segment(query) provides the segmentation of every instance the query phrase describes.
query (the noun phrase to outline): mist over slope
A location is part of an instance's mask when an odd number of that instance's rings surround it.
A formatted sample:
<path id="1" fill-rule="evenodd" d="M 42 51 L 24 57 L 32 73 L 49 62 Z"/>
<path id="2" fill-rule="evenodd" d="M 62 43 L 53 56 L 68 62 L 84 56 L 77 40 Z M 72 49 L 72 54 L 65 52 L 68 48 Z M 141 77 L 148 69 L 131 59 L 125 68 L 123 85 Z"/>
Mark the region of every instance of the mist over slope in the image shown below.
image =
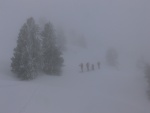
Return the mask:
<path id="1" fill-rule="evenodd" d="M 137 69 L 136 66 L 137 60 L 142 57 L 148 62 L 150 57 L 149 49 L 150 35 L 150 19 L 149 8 L 150 1 L 144 0 L 121 0 L 123 1 L 116 0 L 112 1 L 108 0 L 55 0 L 9 0 L 1 0 L 0 3 L 0 75 L 0 88 L 1 92 L 0 97 L 0 112 L 5 113 L 100 113 L 98 112 L 107 113 L 149 113 L 150 109 L 149 106 L 150 104 L 147 98 L 146 92 L 147 88 L 147 84 L 142 71 Z M 26 19 L 33 16 L 38 24 L 43 18 L 51 22 L 55 28 L 61 26 L 67 35 L 67 51 L 64 52 L 64 59 L 65 59 L 62 76 L 46 76 L 48 75 L 38 76 L 34 81 L 20 81 L 14 77 L 10 67 L 13 50 L 16 46 L 16 42 L 20 28 L 26 20 Z M 118 54 L 118 67 L 111 67 L 106 64 L 106 56 L 107 50 L 112 47 L 115 48 Z M 101 68 L 99 71 L 96 66 L 95 71 L 87 72 L 84 66 L 84 73 L 81 74 L 79 64 L 82 63 L 87 64 L 85 63 L 96 64 L 99 60 L 101 63 Z M 85 46 L 82 46 L 82 43 L 78 44 L 78 39 L 84 36 Z"/>
<path id="2" fill-rule="evenodd" d="M 91 49 L 68 45 L 69 49 L 64 54 L 65 61 L 65 65 L 63 68 L 63 76 L 48 76 L 43 74 L 43 76 L 38 76 L 35 80 L 29 81 L 20 81 L 11 78 L 12 73 L 0 73 L 0 88 L 2 92 L 0 96 L 1 102 L 0 112 L 7 113 L 50 113 L 48 112 L 55 113 L 97 113 L 101 112 L 106 113 L 110 112 L 113 113 L 141 113 L 141 112 L 145 113 L 149 113 L 149 103 L 147 99 L 145 94 L 146 86 L 145 79 L 140 71 L 136 70 L 133 65 L 129 66 L 121 66 L 117 68 L 110 67 L 106 64 L 104 55 L 100 53 L 104 53 L 98 49 L 94 51 Z M 95 63 L 95 71 L 88 71 L 84 68 L 84 72 L 82 74 L 79 65 L 82 61 L 85 65 L 85 62 Z M 101 69 L 99 70 L 96 65 L 97 61 L 101 61 Z"/>

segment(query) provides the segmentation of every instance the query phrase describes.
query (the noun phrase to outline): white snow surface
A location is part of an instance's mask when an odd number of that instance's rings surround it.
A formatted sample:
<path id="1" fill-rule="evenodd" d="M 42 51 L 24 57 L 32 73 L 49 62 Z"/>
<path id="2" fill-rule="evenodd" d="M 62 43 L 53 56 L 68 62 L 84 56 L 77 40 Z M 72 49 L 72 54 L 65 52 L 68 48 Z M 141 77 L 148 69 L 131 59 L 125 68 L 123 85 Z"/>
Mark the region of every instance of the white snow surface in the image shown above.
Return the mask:
<path id="1" fill-rule="evenodd" d="M 63 72 L 62 76 L 50 76 L 42 74 L 44 76 L 38 76 L 35 80 L 27 81 L 20 81 L 14 78 L 12 73 L 8 71 L 10 69 L 9 65 L 1 65 L 0 84 L 0 113 L 150 113 L 150 104 L 147 98 L 146 91 L 147 86 L 146 81 L 142 72 L 136 70 L 133 65 L 127 65 L 126 66 L 127 62 L 122 63 L 121 60 L 118 68 L 113 68 L 106 65 L 104 55 L 103 57 L 103 52 L 96 51 L 95 49 L 84 49 L 73 47 L 69 48 L 68 52 L 64 53 L 65 62 L 65 66 L 63 68 Z M 96 68 L 94 71 L 87 72 L 84 68 L 84 73 L 80 72 L 80 68 L 79 65 L 81 62 L 85 64 L 87 62 L 96 64 L 97 61 L 101 61 L 101 68 L 100 70 Z M 4 60 L 2 64 L 7 64 Z"/>

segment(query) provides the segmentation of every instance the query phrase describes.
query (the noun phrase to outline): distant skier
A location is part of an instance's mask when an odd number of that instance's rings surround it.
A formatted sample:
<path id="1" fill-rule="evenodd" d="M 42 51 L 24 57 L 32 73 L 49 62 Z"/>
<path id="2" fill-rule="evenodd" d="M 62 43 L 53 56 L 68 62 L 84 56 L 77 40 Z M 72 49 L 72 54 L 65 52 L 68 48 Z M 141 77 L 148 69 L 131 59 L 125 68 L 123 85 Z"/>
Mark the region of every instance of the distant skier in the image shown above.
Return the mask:
<path id="1" fill-rule="evenodd" d="M 89 71 L 89 63 L 86 63 L 87 71 Z"/>
<path id="2" fill-rule="evenodd" d="M 94 69 L 94 65 L 93 63 L 91 67 L 92 69 L 93 71 Z"/>
<path id="3" fill-rule="evenodd" d="M 99 70 L 100 68 L 100 62 L 97 62 L 98 68 Z"/>
<path id="4" fill-rule="evenodd" d="M 83 72 L 83 64 L 82 62 L 79 66 L 81 67 L 81 72 Z"/>

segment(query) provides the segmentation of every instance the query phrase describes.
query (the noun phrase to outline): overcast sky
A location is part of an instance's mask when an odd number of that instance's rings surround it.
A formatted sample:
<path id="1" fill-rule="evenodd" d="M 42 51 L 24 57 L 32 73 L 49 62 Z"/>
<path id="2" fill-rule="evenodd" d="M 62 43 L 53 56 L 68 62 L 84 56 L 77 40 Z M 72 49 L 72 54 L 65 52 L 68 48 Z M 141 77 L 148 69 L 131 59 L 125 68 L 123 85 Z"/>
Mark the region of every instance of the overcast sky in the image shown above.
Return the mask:
<path id="1" fill-rule="evenodd" d="M 40 18 L 45 18 L 50 21 L 56 26 L 61 26 L 68 31 L 72 29 L 76 30 L 81 33 L 83 33 L 86 38 L 91 41 L 90 45 L 97 45 L 94 47 L 100 47 L 100 45 L 109 45 L 116 46 L 120 48 L 132 51 L 136 51 L 140 50 L 141 51 L 145 50 L 145 48 L 149 47 L 150 39 L 150 8 L 149 6 L 150 2 L 149 0 L 0 0 L 0 34 L 1 38 L 0 45 L 1 50 L 5 49 L 6 53 L 8 51 L 12 51 L 12 49 L 15 45 L 15 42 L 19 32 L 19 30 L 28 17 L 34 17 L 38 22 Z M 8 47 L 6 43 L 10 44 Z"/>

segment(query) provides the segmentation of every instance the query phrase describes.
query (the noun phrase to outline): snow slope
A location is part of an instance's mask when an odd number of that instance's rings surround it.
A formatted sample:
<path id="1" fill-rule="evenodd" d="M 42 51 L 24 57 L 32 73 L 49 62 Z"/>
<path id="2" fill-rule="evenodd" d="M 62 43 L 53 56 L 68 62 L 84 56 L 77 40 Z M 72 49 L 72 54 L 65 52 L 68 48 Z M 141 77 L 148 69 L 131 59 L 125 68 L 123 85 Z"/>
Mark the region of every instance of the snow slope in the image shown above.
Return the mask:
<path id="1" fill-rule="evenodd" d="M 98 52 L 98 50 L 86 49 L 77 48 L 73 47 L 64 54 L 65 62 L 65 66 L 63 69 L 63 76 L 49 76 L 45 75 L 37 77 L 37 79 L 30 81 L 20 81 L 15 79 L 10 76 L 11 73 L 7 73 L 8 75 L 4 75 L 3 71 L 0 75 L 0 108 L 0 113 L 149 113 L 150 109 L 150 104 L 147 99 L 145 94 L 146 88 L 146 83 L 144 78 L 142 72 L 138 71 L 132 67 L 132 65 L 128 66 L 124 64 L 120 65 L 119 69 L 109 67 L 105 64 L 105 60 L 102 52 Z M 82 74 L 80 71 L 79 65 L 81 62 L 86 63 L 86 62 L 95 63 L 100 60 L 101 62 L 101 70 L 96 69 L 90 72 L 84 71 Z"/>

